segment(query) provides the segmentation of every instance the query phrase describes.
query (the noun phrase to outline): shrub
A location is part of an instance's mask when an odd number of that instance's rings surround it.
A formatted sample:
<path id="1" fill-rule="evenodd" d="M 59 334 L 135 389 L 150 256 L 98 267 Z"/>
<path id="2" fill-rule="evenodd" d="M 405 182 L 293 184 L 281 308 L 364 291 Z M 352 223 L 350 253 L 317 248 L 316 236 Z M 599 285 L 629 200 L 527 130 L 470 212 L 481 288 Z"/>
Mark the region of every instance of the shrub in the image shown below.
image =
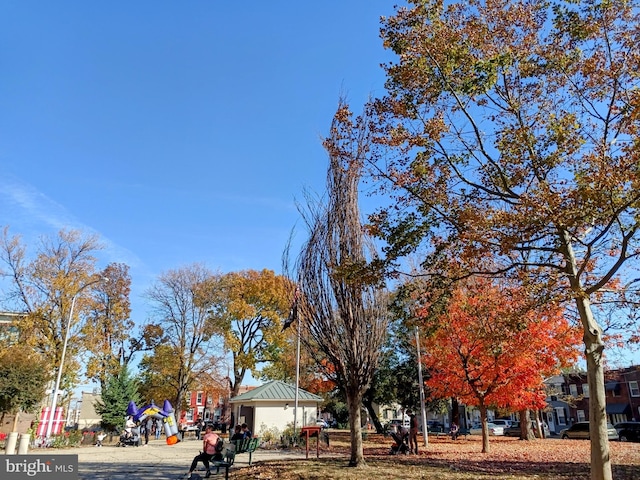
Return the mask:
<path id="1" fill-rule="evenodd" d="M 277 427 L 268 428 L 265 424 L 261 424 L 260 429 L 258 435 L 264 443 L 269 444 L 279 441 L 281 433 Z"/>

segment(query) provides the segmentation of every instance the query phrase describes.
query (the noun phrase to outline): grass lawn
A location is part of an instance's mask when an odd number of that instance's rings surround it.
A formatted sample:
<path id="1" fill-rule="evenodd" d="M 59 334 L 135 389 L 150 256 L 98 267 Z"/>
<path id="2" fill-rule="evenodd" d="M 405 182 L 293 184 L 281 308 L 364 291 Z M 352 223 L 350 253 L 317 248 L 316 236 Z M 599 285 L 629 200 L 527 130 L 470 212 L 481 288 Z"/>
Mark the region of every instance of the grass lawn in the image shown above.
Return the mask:
<path id="1" fill-rule="evenodd" d="M 429 445 L 424 448 L 420 437 L 421 452 L 417 455 L 389 455 L 392 439 L 376 434 L 369 434 L 364 444 L 364 454 L 368 466 L 363 469 L 348 468 L 349 448 L 349 432 L 329 430 L 331 447 L 321 444 L 320 458 L 316 460 L 315 439 L 311 440 L 309 460 L 262 462 L 253 466 L 233 470 L 233 478 L 237 480 L 259 479 L 264 480 L 322 480 L 327 479 L 348 480 L 373 479 L 442 479 L 447 480 L 516 479 L 560 480 L 589 478 L 590 446 L 589 441 L 553 439 L 522 441 L 515 438 L 495 437 L 490 438 L 490 453 L 482 454 L 480 436 L 472 436 L 454 441 L 446 437 L 429 437 Z M 613 475 L 616 480 L 640 480 L 640 443 L 610 442 L 613 467 Z"/>

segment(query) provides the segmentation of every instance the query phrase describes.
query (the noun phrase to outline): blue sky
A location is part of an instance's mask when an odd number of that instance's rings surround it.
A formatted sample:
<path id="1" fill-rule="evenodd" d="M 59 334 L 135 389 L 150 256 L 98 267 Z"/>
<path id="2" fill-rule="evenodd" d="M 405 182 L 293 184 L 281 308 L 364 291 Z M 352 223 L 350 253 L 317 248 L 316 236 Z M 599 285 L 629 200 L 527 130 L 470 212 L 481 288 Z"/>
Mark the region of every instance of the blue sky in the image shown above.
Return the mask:
<path id="1" fill-rule="evenodd" d="M 280 273 L 282 251 L 294 226 L 301 241 L 304 233 L 295 204 L 305 188 L 323 190 L 327 161 L 320 137 L 326 134 L 340 95 L 345 94 L 357 112 L 369 96 L 382 95 L 384 76 L 379 64 L 389 58 L 379 39 L 379 16 L 392 14 L 394 2 L 378 0 L 283 1 L 112 1 L 108 2 L 4 0 L 0 6 L 0 175 L 0 225 L 9 225 L 13 234 L 22 234 L 27 245 L 34 245 L 39 235 L 53 235 L 63 227 L 98 234 L 106 245 L 100 263 L 122 262 L 131 266 L 133 319 L 144 322 L 148 308 L 141 295 L 161 272 L 198 262 L 221 272 L 268 268 Z"/>
<path id="2" fill-rule="evenodd" d="M 393 14 L 395 2 L 386 0 L 264 1 L 237 2 L 210 0 L 167 1 L 149 0 L 96 2 L 57 0 L 3 0 L 0 7 L 0 226 L 9 225 L 13 234 L 21 234 L 28 245 L 34 246 L 40 235 L 53 235 L 63 227 L 98 234 L 107 247 L 101 255 L 101 268 L 110 262 L 124 262 L 132 268 L 132 318 L 141 324 L 151 311 L 142 295 L 160 273 L 199 261 L 218 272 L 268 268 L 280 273 L 282 252 L 293 228 L 298 241 L 305 238 L 296 204 L 305 188 L 323 191 L 328 158 L 321 146 L 341 94 L 345 94 L 357 113 L 369 96 L 382 96 L 385 77 L 380 64 L 391 59 L 379 39 L 380 16 Z"/>

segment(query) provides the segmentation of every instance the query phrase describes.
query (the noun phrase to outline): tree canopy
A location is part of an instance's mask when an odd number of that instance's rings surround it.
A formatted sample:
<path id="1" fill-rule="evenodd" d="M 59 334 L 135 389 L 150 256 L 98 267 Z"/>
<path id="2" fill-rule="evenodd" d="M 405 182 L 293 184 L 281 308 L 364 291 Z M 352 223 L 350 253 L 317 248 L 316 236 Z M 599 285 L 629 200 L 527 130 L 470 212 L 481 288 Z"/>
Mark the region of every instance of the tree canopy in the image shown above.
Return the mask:
<path id="1" fill-rule="evenodd" d="M 14 414 L 14 432 L 18 419 L 18 413 L 23 412 L 31 413 L 39 408 L 45 393 L 46 384 L 50 379 L 50 374 L 42 357 L 19 344 L 0 349 L 0 420 L 7 414 Z"/>
<path id="2" fill-rule="evenodd" d="M 489 450 L 486 411 L 490 408 L 512 411 L 543 408 L 546 404 L 546 394 L 543 382 L 546 377 L 559 373 L 560 369 L 569 365 L 577 358 L 580 333 L 563 315 L 563 308 L 552 304 L 536 305 L 521 288 L 496 284 L 486 279 L 476 279 L 457 285 L 450 298 L 445 312 L 432 318 L 428 318 L 428 308 L 422 308 L 417 312 L 418 318 L 423 318 L 431 333 L 425 340 L 424 363 L 430 374 L 426 382 L 434 396 L 442 398 L 455 397 L 463 404 L 479 407 L 483 424 L 483 453 Z"/>
<path id="3" fill-rule="evenodd" d="M 582 323 L 589 380 L 593 479 L 609 480 L 611 473 L 605 410 L 603 329 L 594 316 L 592 305 L 606 295 L 622 296 L 635 287 L 637 262 L 629 262 L 639 255 L 640 162 L 638 149 L 640 36 L 637 4 L 622 0 L 550 1 L 520 0 L 507 2 L 416 0 L 383 21 L 381 33 L 385 45 L 397 58 L 386 66 L 388 94 L 371 106 L 379 116 L 377 144 L 384 148 L 372 168 L 395 198 L 392 207 L 380 210 L 372 220 L 372 231 L 388 241 L 386 252 L 391 260 L 419 250 L 425 272 L 446 272 L 454 259 L 466 272 L 511 277 L 543 294 L 572 302 Z"/>

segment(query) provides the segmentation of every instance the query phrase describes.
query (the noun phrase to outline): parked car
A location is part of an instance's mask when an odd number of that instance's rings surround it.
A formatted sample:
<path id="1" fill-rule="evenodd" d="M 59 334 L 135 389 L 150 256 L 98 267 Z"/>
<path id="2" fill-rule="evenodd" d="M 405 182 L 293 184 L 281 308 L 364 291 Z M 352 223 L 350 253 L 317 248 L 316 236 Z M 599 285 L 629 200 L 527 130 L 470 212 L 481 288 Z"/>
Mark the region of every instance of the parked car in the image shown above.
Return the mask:
<path id="1" fill-rule="evenodd" d="M 630 421 L 628 422 L 621 422 L 614 425 L 614 427 L 618 433 L 619 439 L 621 442 L 625 442 L 629 441 L 634 442 L 640 442 L 640 422 L 634 422 Z"/>
<path id="2" fill-rule="evenodd" d="M 505 429 L 509 428 L 512 424 L 512 422 L 511 420 L 501 419 L 495 419 L 490 422 L 496 425 L 501 426 Z"/>
<path id="3" fill-rule="evenodd" d="M 329 425 L 325 420 L 321 419 L 317 419 L 317 420 L 316 424 L 323 429 L 325 429 L 329 427 Z"/>
<path id="4" fill-rule="evenodd" d="M 496 425 L 489 421 L 488 426 L 489 435 L 496 436 L 504 436 L 504 427 Z M 469 430 L 470 435 L 482 435 L 482 425 L 476 422 Z"/>
<path id="5" fill-rule="evenodd" d="M 504 435 L 507 436 L 519 437 L 521 432 L 520 421 L 512 421 L 510 426 L 504 430 Z M 545 439 L 548 438 L 550 434 L 549 426 L 543 421 L 542 426 Z M 535 435 L 537 438 L 538 434 L 537 429 L 533 420 L 531 423 L 531 427 Z"/>
<path id="6" fill-rule="evenodd" d="M 398 427 L 396 426 L 401 425 L 406 428 L 409 428 L 410 424 L 409 419 L 404 420 L 398 419 L 391 419 L 386 425 L 388 429 L 392 429 Z"/>
<path id="7" fill-rule="evenodd" d="M 590 439 L 589 430 L 589 421 L 575 422 L 571 427 L 561 430 L 559 434 L 562 439 Z M 618 440 L 619 438 L 618 433 L 611 423 L 607 423 L 608 440 Z"/>

